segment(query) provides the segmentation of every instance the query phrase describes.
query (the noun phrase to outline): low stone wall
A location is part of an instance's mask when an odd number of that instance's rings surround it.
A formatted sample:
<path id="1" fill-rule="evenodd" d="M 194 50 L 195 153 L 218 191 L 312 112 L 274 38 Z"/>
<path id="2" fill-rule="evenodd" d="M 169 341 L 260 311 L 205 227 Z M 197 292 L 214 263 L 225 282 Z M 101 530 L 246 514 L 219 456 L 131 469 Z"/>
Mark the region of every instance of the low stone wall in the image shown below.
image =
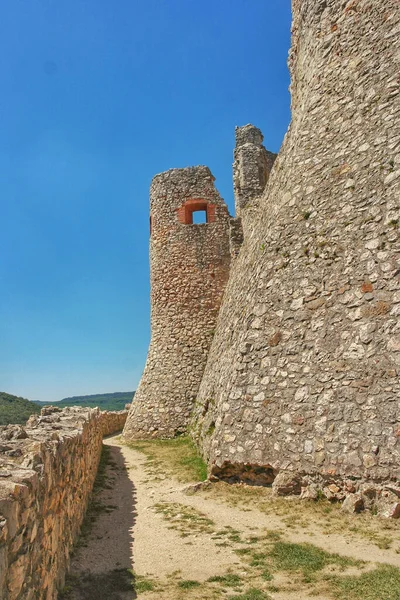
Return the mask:
<path id="1" fill-rule="evenodd" d="M 103 437 L 109 436 L 114 434 L 123 430 L 128 414 L 128 409 L 123 411 L 116 411 L 112 412 L 106 411 L 101 411 L 100 416 Z"/>
<path id="2" fill-rule="evenodd" d="M 128 411 L 114 412 L 102 412 L 98 409 L 67 408 L 63 409 L 49 407 L 42 410 L 41 416 L 32 416 L 26 426 L 12 425 L 0 428 L 0 600 L 52 600 L 57 598 L 57 590 L 62 587 L 69 562 L 69 553 L 78 535 L 95 479 L 101 452 L 103 436 L 122 430 Z"/>

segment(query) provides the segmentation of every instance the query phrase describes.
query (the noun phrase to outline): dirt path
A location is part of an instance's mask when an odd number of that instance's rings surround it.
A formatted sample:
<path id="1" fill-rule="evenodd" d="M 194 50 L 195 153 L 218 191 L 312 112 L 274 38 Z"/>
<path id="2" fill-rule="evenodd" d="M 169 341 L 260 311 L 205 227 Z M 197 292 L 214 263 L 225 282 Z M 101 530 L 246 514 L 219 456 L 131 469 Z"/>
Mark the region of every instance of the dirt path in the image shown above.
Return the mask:
<path id="1" fill-rule="evenodd" d="M 321 587 L 307 582 L 304 565 L 302 575 L 278 571 L 272 576 L 265 567 L 265 544 L 275 544 L 282 539 L 287 543 L 309 543 L 330 553 L 337 553 L 354 560 L 344 566 L 336 559 L 326 567 L 333 574 L 347 568 L 349 573 L 368 571 L 372 566 L 356 566 L 355 560 L 380 562 L 400 567 L 400 546 L 395 533 L 390 530 L 392 542 L 387 549 L 379 547 L 355 531 L 326 532 L 318 517 L 302 526 L 290 512 L 260 511 L 252 498 L 239 502 L 225 497 L 217 486 L 188 495 L 188 486 L 158 471 L 153 471 L 144 454 L 121 444 L 117 436 L 104 441 L 110 450 L 110 461 L 107 467 L 105 488 L 97 495 L 89 515 L 93 523 L 72 560 L 71 574 L 63 597 L 73 600 L 128 600 L 139 597 L 148 600 L 177 600 L 185 598 L 234 598 L 246 600 L 269 598 L 276 600 L 297 600 L 309 598 L 331 600 L 332 596 Z"/>

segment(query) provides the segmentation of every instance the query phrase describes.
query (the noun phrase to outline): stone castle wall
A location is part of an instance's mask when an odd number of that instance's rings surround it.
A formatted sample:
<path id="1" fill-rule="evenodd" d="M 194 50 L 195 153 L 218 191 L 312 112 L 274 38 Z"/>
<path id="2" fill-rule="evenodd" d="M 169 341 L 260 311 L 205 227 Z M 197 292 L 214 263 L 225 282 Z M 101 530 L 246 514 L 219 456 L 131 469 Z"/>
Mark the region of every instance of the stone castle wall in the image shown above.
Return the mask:
<path id="1" fill-rule="evenodd" d="M 292 78 L 292 121 L 281 150 L 275 162 L 255 220 L 232 267 L 207 364 L 192 419 L 194 435 L 216 477 L 260 483 L 278 483 L 292 478 L 292 490 L 306 494 L 313 482 L 339 496 L 354 491 L 354 481 L 389 482 L 399 479 L 400 317 L 400 103 L 399 99 L 400 7 L 398 0 L 293 0 L 292 47 L 289 60 Z"/>
<path id="2" fill-rule="evenodd" d="M 62 587 L 69 562 L 69 553 L 77 538 L 94 482 L 100 457 L 103 436 L 121 431 L 128 412 L 101 412 L 97 409 L 67 408 L 63 410 L 52 407 L 42 409 L 42 416 L 32 416 L 26 426 L 12 425 L 0 428 L 0 599 L 5 600 L 56 600 L 57 590 Z"/>
<path id="3" fill-rule="evenodd" d="M 133 402 L 123 435 L 128 439 L 156 436 L 171 437 L 184 430 L 187 425 L 200 384 L 214 332 L 217 317 L 223 294 L 228 278 L 231 259 L 230 238 L 231 221 L 227 207 L 214 186 L 214 178 L 208 168 L 200 166 L 181 169 L 176 169 L 157 175 L 153 180 L 150 193 L 151 231 L 150 244 L 151 292 L 151 342 L 144 372 Z M 207 223 L 193 224 L 193 213 L 200 210 L 206 212 Z"/>

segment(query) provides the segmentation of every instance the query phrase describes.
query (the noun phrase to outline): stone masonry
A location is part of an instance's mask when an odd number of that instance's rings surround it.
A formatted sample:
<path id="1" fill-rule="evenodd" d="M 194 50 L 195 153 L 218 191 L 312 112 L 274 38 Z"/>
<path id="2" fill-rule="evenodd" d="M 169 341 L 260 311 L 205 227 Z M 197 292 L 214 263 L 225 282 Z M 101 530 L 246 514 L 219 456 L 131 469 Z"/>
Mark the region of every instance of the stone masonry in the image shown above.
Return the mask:
<path id="1" fill-rule="evenodd" d="M 69 565 L 69 554 L 77 538 L 94 482 L 101 453 L 102 437 L 122 430 L 128 412 L 101 412 L 97 409 L 68 408 L 64 409 L 51 407 L 42 409 L 42 416 L 31 416 L 26 426 L 12 425 L 0 428 L 0 600 L 55 600 Z"/>
<path id="2" fill-rule="evenodd" d="M 245 209 L 249 202 L 254 203 L 263 193 L 267 183 L 276 155 L 266 150 L 262 144 L 263 140 L 263 134 L 259 129 L 250 124 L 242 127 L 236 127 L 236 144 L 234 152 L 233 177 L 236 216 L 241 217 L 246 214 Z"/>
<path id="3" fill-rule="evenodd" d="M 190 431 L 209 465 L 211 477 L 273 486 L 277 494 L 293 493 L 312 498 L 322 493 L 329 498 L 346 500 L 348 507 L 374 507 L 385 516 L 400 517 L 400 382 L 400 122 L 400 4 L 398 0 L 293 0 L 292 48 L 288 59 L 291 73 L 292 120 L 278 157 L 264 150 L 262 133 L 253 125 L 237 128 L 234 158 L 234 185 L 237 217 L 230 220 L 230 262 L 228 248 L 228 214 L 223 204 L 219 234 L 213 238 L 212 210 L 206 226 L 191 226 L 191 205 L 202 206 L 205 199 L 220 207 L 206 167 L 171 171 L 154 178 L 151 196 L 153 231 L 151 246 L 152 288 L 152 340 L 146 368 L 125 429 L 126 437 L 169 436 L 184 430 L 191 412 Z M 211 273 L 219 263 L 219 276 L 212 280 Z M 203 182 L 208 181 L 207 193 L 203 193 Z"/>
<path id="4" fill-rule="evenodd" d="M 314 498 L 320 489 L 328 497 L 341 498 L 371 490 L 361 500 L 366 504 L 377 493 L 389 516 L 400 516 L 400 422 L 399 409 L 400 387 L 400 119 L 400 3 L 396 0 L 293 0 L 292 48 L 289 59 L 292 81 L 292 121 L 256 213 L 252 218 L 241 249 L 231 271 L 208 360 L 192 419 L 193 433 L 214 477 L 275 485 L 276 493 L 293 492 Z M 240 210 L 246 215 L 246 204 Z"/>
<path id="5" fill-rule="evenodd" d="M 150 199 L 151 234 L 150 239 L 151 295 L 151 342 L 144 372 L 133 402 L 124 431 L 125 439 L 153 437 L 172 437 L 186 429 L 203 373 L 214 332 L 217 316 L 228 277 L 231 259 L 230 240 L 230 218 L 227 207 L 214 186 L 214 178 L 207 167 L 199 166 L 182 169 L 174 169 L 155 176 L 151 184 Z M 193 214 L 198 211 L 204 211 L 207 223 L 193 224 Z"/>

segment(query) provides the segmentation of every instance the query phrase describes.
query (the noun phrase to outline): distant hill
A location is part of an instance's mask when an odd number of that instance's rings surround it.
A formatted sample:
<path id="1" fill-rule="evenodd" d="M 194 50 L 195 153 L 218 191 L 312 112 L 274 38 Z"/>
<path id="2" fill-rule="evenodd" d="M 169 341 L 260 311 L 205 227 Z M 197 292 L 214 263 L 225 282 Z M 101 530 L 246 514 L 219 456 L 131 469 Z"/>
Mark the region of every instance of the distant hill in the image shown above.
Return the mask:
<path id="1" fill-rule="evenodd" d="M 37 404 L 24 398 L 15 396 L 4 392 L 0 392 L 0 425 L 17 424 L 25 424 L 28 419 L 32 414 L 36 414 L 40 412 L 40 406 Z"/>
<path id="2" fill-rule="evenodd" d="M 120 410 L 124 409 L 126 404 L 131 402 L 135 392 L 118 392 L 112 393 L 98 394 L 65 398 L 58 402 L 54 402 L 53 405 L 60 407 L 74 406 L 89 407 L 98 407 L 102 410 Z M 39 402 L 42 406 L 49 403 Z"/>

